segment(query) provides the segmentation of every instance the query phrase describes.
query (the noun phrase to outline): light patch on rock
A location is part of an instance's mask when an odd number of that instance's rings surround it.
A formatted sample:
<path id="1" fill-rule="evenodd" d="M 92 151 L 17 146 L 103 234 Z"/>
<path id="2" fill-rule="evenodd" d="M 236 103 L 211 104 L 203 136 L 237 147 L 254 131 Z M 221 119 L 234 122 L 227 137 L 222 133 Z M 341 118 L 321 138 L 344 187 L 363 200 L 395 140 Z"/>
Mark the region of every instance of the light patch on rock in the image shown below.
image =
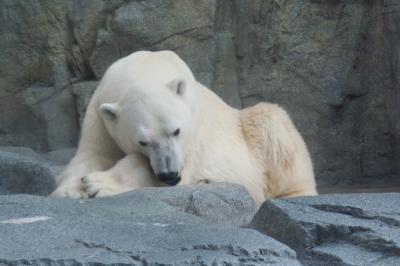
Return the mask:
<path id="1" fill-rule="evenodd" d="M 153 223 L 153 226 L 165 227 L 170 225 L 169 224 L 155 223 Z"/>
<path id="2" fill-rule="evenodd" d="M 147 224 L 140 222 L 135 223 L 138 225 L 145 226 Z"/>
<path id="3" fill-rule="evenodd" d="M 41 221 L 45 221 L 51 219 L 51 217 L 43 216 L 37 216 L 33 217 L 18 218 L 14 219 L 6 220 L 0 222 L 2 224 L 27 224 Z"/>

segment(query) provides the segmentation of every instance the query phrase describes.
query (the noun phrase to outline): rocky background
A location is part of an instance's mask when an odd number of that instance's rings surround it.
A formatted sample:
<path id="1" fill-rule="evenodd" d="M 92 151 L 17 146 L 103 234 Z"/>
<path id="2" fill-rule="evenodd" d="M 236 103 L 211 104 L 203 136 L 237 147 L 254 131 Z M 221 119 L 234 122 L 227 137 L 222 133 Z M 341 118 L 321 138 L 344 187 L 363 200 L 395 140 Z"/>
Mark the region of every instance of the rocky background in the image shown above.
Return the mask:
<path id="1" fill-rule="evenodd" d="M 198 80 L 208 86 L 234 107 L 243 108 L 261 101 L 277 102 L 287 109 L 306 141 L 313 157 L 319 187 L 372 186 L 400 186 L 400 26 L 399 4 L 395 0 L 357 1 L 322 1 L 314 0 L 294 1 L 274 0 L 266 1 L 184 0 L 114 1 L 54 0 L 2 0 L 0 4 L 0 146 L 24 146 L 42 152 L 77 146 L 81 118 L 91 94 L 106 68 L 114 61 L 137 50 L 174 50 L 188 63 Z"/>

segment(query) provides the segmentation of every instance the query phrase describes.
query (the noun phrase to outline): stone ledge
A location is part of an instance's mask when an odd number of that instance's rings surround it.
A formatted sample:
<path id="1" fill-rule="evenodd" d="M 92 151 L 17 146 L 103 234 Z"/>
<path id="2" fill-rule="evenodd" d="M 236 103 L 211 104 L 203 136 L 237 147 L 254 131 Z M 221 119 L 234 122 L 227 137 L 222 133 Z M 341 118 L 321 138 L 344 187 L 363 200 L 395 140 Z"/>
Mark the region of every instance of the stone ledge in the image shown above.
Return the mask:
<path id="1" fill-rule="evenodd" d="M 265 202 L 253 219 L 250 227 L 258 230 L 288 245 L 296 251 L 300 260 L 306 265 L 400 265 L 400 193 L 370 193 L 364 194 L 323 195 L 316 197 L 306 197 L 283 200 L 273 200 Z"/>
<path id="2" fill-rule="evenodd" d="M 95 264 L 108 265 L 114 264 L 137 265 L 264 265 L 270 264 L 283 265 L 300 265 L 296 258 L 296 253 L 283 244 L 254 230 L 225 224 L 218 224 L 207 222 L 205 216 L 197 217 L 179 210 L 183 207 L 171 207 L 177 203 L 171 203 L 174 197 L 166 199 L 166 195 L 156 196 L 163 191 L 173 194 L 182 190 L 191 190 L 182 186 L 175 188 L 162 188 L 136 191 L 115 197 L 80 200 L 23 195 L 12 195 L 0 196 L 0 203 L 2 210 L 0 214 L 0 235 L 2 240 L 0 244 L 0 265 L 24 265 L 29 264 L 50 265 L 91 265 Z M 192 197 L 197 200 L 204 203 L 196 206 L 206 207 L 208 201 L 214 197 L 214 188 L 224 194 L 224 190 L 208 184 L 199 190 L 204 197 Z M 215 206 L 209 206 L 211 210 Z M 214 211 L 219 212 L 218 207 Z"/>

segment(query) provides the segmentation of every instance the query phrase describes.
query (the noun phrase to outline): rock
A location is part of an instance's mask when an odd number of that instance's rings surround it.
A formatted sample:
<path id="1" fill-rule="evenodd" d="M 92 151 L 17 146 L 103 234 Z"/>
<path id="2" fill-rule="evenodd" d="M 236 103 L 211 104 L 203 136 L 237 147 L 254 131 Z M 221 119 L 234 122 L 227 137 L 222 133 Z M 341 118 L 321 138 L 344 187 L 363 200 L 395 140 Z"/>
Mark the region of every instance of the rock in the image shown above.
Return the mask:
<path id="1" fill-rule="evenodd" d="M 215 1 L 211 0 L 201 1 L 190 1 L 180 0 L 171 2 L 165 1 L 127 2 L 113 11 L 113 15 L 100 30 L 97 36 L 96 45 L 90 58 L 90 62 L 97 77 L 100 78 L 108 66 L 115 61 L 116 58 L 129 54 L 136 50 L 161 50 L 168 49 L 176 51 L 189 65 L 196 74 L 197 78 L 207 85 L 211 85 L 213 68 L 213 62 L 215 46 L 213 36 L 213 23 L 215 15 Z"/>
<path id="2" fill-rule="evenodd" d="M 254 201 L 244 187 L 234 184 L 220 183 L 216 183 L 211 185 L 183 186 L 178 186 L 167 188 L 145 188 L 134 191 L 133 193 L 140 195 L 144 198 L 156 199 L 164 202 L 180 211 L 188 213 L 202 218 L 213 223 L 217 223 L 240 226 L 247 226 L 252 219 L 258 208 Z"/>
<path id="3" fill-rule="evenodd" d="M 77 109 L 68 83 L 59 86 L 49 87 L 34 86 L 12 95 L 0 98 L 0 146 L 26 146 L 42 152 L 67 147 L 72 147 L 77 145 L 78 133 Z"/>
<path id="4" fill-rule="evenodd" d="M 297 252 L 299 259 L 306 265 L 400 265 L 400 215 L 399 211 L 400 193 L 388 193 L 376 194 L 369 194 L 327 195 L 284 200 L 276 200 L 266 201 L 255 216 L 250 226 L 286 244 Z"/>
<path id="5" fill-rule="evenodd" d="M 98 45 L 104 45 L 100 43 L 96 43 L 97 35 L 99 35 L 102 28 L 106 26 L 107 21 L 111 17 L 113 12 L 120 6 L 123 1 L 122 0 L 108 1 L 89 1 L 75 0 L 73 1 L 69 1 L 68 15 L 68 19 L 70 23 L 71 37 L 72 40 L 69 52 L 69 64 L 74 77 L 79 80 L 92 80 L 96 78 L 93 67 L 90 62 L 90 57 L 97 44 Z M 119 57 L 111 49 L 109 55 Z"/>
<path id="6" fill-rule="evenodd" d="M 278 103 L 286 109 L 305 138 L 310 150 L 314 162 L 318 184 L 322 186 L 342 186 L 368 183 L 372 187 L 383 177 L 390 177 L 394 185 L 398 186 L 400 173 L 396 170 L 400 160 L 396 151 L 393 123 L 388 120 L 388 113 L 398 113 L 398 107 L 391 107 L 387 105 L 396 84 L 392 74 L 395 69 L 388 58 L 398 61 L 398 52 L 399 42 L 392 43 L 392 36 L 398 36 L 398 25 L 391 18 L 399 18 L 398 7 L 387 3 L 356 1 L 349 2 L 333 1 L 289 1 L 282 3 L 271 1 L 236 1 L 235 17 L 237 26 L 233 31 L 236 46 L 240 93 L 244 107 L 254 104 L 262 100 Z M 393 15 L 381 16 L 389 12 Z M 369 20 L 370 16 L 378 19 Z"/>
<path id="7" fill-rule="evenodd" d="M 35 0 L 37 1 L 23 0 L 18 2 L 11 0 L 3 0 L 0 6 L 0 23 L 1 27 L 0 58 L 0 73 L 2 73 L 0 80 L 0 97 L 10 96 L 36 84 L 48 87 L 67 81 L 69 76 L 65 50 L 68 40 L 68 27 L 66 18 L 67 6 L 65 1 L 57 0 L 50 2 L 43 0 Z"/>
<path id="8" fill-rule="evenodd" d="M 77 264 L 96 264 L 109 265 L 113 264 L 148 265 L 288 265 L 300 265 L 294 252 L 286 246 L 269 237 L 250 229 L 239 228 L 234 226 L 213 224 L 192 215 L 179 211 L 157 198 L 143 197 L 144 194 L 134 192 L 116 197 L 82 200 L 74 200 L 62 198 L 52 198 L 24 195 L 1 196 L 2 211 L 0 213 L 0 234 L 2 239 L 0 251 L 0 260 L 2 264 L 22 265 L 31 264 L 50 264 L 54 265 Z"/>
<path id="9" fill-rule="evenodd" d="M 65 149 L 60 149 L 48 152 L 40 155 L 46 160 L 50 162 L 55 165 L 57 165 L 64 166 L 68 164 L 71 159 L 72 159 L 76 152 L 76 149 L 74 148 L 63 148 Z"/>
<path id="10" fill-rule="evenodd" d="M 48 163 L 44 161 L 10 152 L 0 152 L 0 194 L 8 194 L 21 193 L 43 195 L 47 195 L 55 189 L 54 173 Z"/>
<path id="11" fill-rule="evenodd" d="M 14 153 L 22 158 L 27 158 L 31 160 L 41 161 L 43 158 L 40 154 L 36 152 L 32 149 L 27 147 L 11 146 L 3 146 L 5 147 L 0 147 L 0 152 Z"/>
<path id="12" fill-rule="evenodd" d="M 71 11 L 69 15 L 73 29 L 75 43 L 73 44 L 71 64 L 76 71 L 76 76 L 87 76 L 101 78 L 108 66 L 118 58 L 137 50 L 156 50 L 169 49 L 177 51 L 189 64 L 202 82 L 210 85 L 213 77 L 213 63 L 215 46 L 213 38 L 213 22 L 215 14 L 215 1 L 211 0 L 203 1 L 185 1 L 181 0 L 172 2 L 166 1 L 147 1 L 143 2 L 129 1 L 114 1 L 110 2 L 96 1 L 87 2 L 83 1 L 73 1 L 70 7 Z"/>
<path id="13" fill-rule="evenodd" d="M 87 107 L 94 92 L 97 87 L 99 82 L 95 81 L 86 81 L 88 82 L 83 82 L 77 83 L 72 85 L 72 92 L 75 97 L 77 108 L 79 123 L 80 127 L 82 127 L 82 124 Z"/>
<path id="14" fill-rule="evenodd" d="M 47 88 L 39 87 L 34 87 L 27 89 L 22 93 L 24 101 L 37 116 L 43 118 L 43 125 L 37 125 L 33 128 L 42 128 L 45 132 L 46 142 L 48 150 L 54 150 L 62 148 L 76 146 L 78 141 L 78 122 L 76 119 L 76 114 L 77 110 L 75 102 L 71 93 L 71 89 L 68 83 L 60 86 Z"/>
<path id="15" fill-rule="evenodd" d="M 37 153 L 30 148 L 22 147 L 0 147 L 0 195 L 5 194 L 13 194 L 22 193 L 26 194 L 47 195 L 55 189 L 55 177 L 63 170 L 65 166 L 75 153 L 75 149 L 63 149 L 54 151 L 44 154 Z"/>
<path id="16" fill-rule="evenodd" d="M 77 134 L 76 109 L 71 93 L 64 90 L 70 78 L 70 72 L 68 68 L 66 51 L 69 41 L 69 32 L 66 13 L 68 9 L 65 1 L 56 0 L 49 3 L 45 0 L 30 1 L 25 0 L 17 2 L 10 0 L 4 0 L 0 6 L 0 25 L 2 25 L 0 32 L 2 41 L 0 43 L 0 94 L 0 145 L 27 146 L 42 151 L 76 145 Z"/>

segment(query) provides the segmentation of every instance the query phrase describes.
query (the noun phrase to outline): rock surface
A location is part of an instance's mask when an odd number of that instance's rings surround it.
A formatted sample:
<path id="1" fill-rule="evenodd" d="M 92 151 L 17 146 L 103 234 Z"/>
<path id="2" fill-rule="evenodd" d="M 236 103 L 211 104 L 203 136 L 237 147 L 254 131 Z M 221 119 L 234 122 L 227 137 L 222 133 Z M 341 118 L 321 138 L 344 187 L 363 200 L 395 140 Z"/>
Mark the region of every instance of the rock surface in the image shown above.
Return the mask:
<path id="1" fill-rule="evenodd" d="M 21 147 L 0 147 L 0 195 L 5 194 L 14 194 L 21 193 L 41 195 L 47 195 L 55 189 L 55 178 L 62 170 L 74 153 L 76 149 L 63 149 L 41 154 L 36 152 L 29 148 Z"/>
<path id="2" fill-rule="evenodd" d="M 276 102 L 286 108 L 306 140 L 313 158 L 319 186 L 342 186 L 362 184 L 369 186 L 400 186 L 400 100 L 399 66 L 400 46 L 400 7 L 396 1 L 260 1 L 191 0 L 167 1 L 152 0 L 146 1 L 94 1 L 2 0 L 0 8 L 0 145 L 27 146 L 43 152 L 77 145 L 79 125 L 92 91 L 110 63 L 127 54 L 142 49 L 156 50 L 169 49 L 176 51 L 189 65 L 197 78 L 235 107 L 246 107 L 260 101 Z"/>
<path id="3" fill-rule="evenodd" d="M 72 85 L 72 92 L 75 98 L 77 109 L 79 124 L 81 127 L 82 125 L 83 121 L 86 110 L 92 96 L 99 82 L 95 81 L 88 81 L 86 82 L 80 82 Z"/>
<path id="4" fill-rule="evenodd" d="M 303 264 L 310 265 L 400 265 L 400 213 L 399 209 L 400 193 L 390 193 L 374 194 L 325 195 L 316 197 L 308 197 L 286 200 L 274 200 L 265 202 L 255 216 L 250 226 L 286 244 L 295 250 Z"/>
<path id="5" fill-rule="evenodd" d="M 115 197 L 83 200 L 74 200 L 62 198 L 52 198 L 24 195 L 0 196 L 0 203 L 2 207 L 0 214 L 0 234 L 1 240 L 0 265 L 29 265 L 33 264 L 72 265 L 78 264 L 91 265 L 97 264 L 106 265 L 124 264 L 128 265 L 300 265 L 296 258 L 295 252 L 279 242 L 256 231 L 224 224 L 218 225 L 206 221 L 207 217 L 199 218 L 172 207 L 156 196 L 158 192 L 174 189 L 159 188 L 154 192 L 138 193 L 134 192 Z M 204 196 L 214 197 L 214 190 L 203 191 Z M 202 198 L 206 203 L 208 198 Z"/>
<path id="6" fill-rule="evenodd" d="M 388 177 L 384 183 L 396 182 L 399 187 L 398 167 L 400 160 L 396 148 L 399 144 L 397 134 L 398 130 L 393 127 L 395 119 L 390 120 L 390 113 L 400 113 L 400 104 L 390 105 L 389 101 L 400 88 L 393 77 L 393 71 L 397 71 L 398 57 L 399 42 L 392 42 L 393 37 L 399 34 L 399 26 L 390 19 L 400 18 L 399 7 L 394 1 L 258 1 L 237 1 L 234 12 L 237 27 L 235 33 L 238 59 L 236 63 L 239 77 L 239 88 L 243 106 L 251 105 L 261 100 L 272 101 L 280 104 L 286 108 L 305 137 L 314 160 L 319 185 L 329 186 L 362 184 L 376 186 L 381 178 Z"/>
<path id="7" fill-rule="evenodd" d="M 238 185 L 222 183 L 216 183 L 211 185 L 181 186 L 171 187 L 167 189 L 153 188 L 145 188 L 135 191 L 136 195 L 140 195 L 144 198 L 156 199 L 166 203 L 179 211 L 185 212 L 202 218 L 214 223 L 242 226 L 246 226 L 250 223 L 258 208 L 246 189 Z"/>

